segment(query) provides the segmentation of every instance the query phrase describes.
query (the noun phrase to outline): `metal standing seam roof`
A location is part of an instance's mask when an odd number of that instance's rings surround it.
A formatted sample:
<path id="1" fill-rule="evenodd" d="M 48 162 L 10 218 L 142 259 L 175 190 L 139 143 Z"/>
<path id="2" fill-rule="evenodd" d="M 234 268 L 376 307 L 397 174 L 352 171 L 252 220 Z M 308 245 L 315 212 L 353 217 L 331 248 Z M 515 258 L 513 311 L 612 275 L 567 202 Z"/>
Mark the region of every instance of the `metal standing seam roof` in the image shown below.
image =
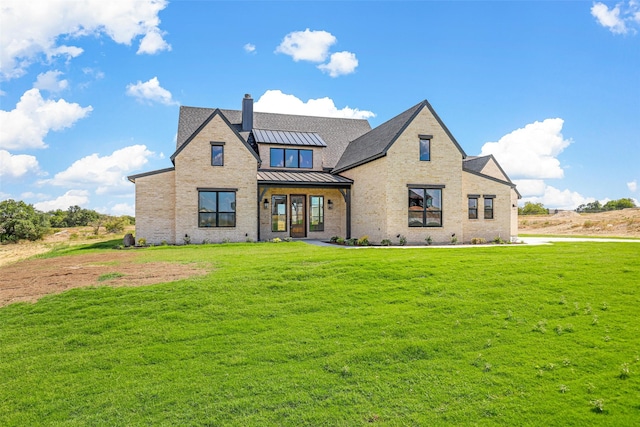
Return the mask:
<path id="1" fill-rule="evenodd" d="M 270 130 L 258 129 L 254 128 L 253 131 L 254 138 L 257 143 L 277 144 L 290 145 L 327 147 L 327 145 L 319 134 L 315 132 L 296 132 L 292 131 Z"/>
<path id="2" fill-rule="evenodd" d="M 346 185 L 351 185 L 353 181 L 344 177 L 325 172 L 291 171 L 267 170 L 259 170 L 257 176 L 258 184 L 265 183 L 277 184 L 277 183 L 300 184 Z"/>

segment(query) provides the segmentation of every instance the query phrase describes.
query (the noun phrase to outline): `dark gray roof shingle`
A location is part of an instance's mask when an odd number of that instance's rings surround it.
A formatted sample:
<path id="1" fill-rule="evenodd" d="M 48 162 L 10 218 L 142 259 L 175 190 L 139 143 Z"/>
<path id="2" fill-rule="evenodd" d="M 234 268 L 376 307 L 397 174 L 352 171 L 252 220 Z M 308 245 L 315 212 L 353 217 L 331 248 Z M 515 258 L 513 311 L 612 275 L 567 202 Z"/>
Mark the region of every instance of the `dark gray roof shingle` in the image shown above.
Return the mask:
<path id="1" fill-rule="evenodd" d="M 463 167 L 472 171 L 478 172 L 480 173 L 489 161 L 491 158 L 491 156 L 481 156 L 483 157 L 475 156 L 464 159 Z"/>
<path id="2" fill-rule="evenodd" d="M 323 163 L 325 167 L 334 167 L 349 142 L 371 130 L 368 121 L 361 119 L 334 118 L 258 112 L 254 112 L 253 128 L 295 132 L 310 132 L 319 134 L 327 145 L 323 150 Z M 182 106 L 180 110 L 177 138 L 177 150 L 192 135 L 215 110 L 208 108 L 188 107 Z M 240 135 L 248 142 L 249 132 L 241 132 L 241 111 L 221 109 L 222 113 Z"/>
<path id="3" fill-rule="evenodd" d="M 428 101 L 424 100 L 360 137 L 349 144 L 334 169 L 334 172 L 340 172 L 368 162 L 384 156 L 396 140 L 409 124 L 420 112 L 424 108 L 428 108 L 431 113 L 462 154 L 462 158 L 466 157 L 465 153 L 431 106 Z"/>

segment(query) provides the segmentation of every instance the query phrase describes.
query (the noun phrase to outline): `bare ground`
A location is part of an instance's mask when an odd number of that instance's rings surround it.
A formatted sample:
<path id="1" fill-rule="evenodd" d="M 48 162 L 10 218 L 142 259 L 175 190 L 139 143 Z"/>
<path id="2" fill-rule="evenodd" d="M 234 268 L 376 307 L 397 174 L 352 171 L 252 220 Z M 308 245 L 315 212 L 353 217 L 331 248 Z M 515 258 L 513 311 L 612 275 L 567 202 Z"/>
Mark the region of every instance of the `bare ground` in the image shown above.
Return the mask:
<path id="1" fill-rule="evenodd" d="M 131 250 L 59 257 L 44 259 L 35 259 L 23 261 L 2 267 L 0 285 L 0 307 L 17 302 L 35 302 L 44 295 L 63 292 L 67 289 L 90 286 L 140 286 L 173 281 L 208 273 L 205 269 L 200 268 L 193 264 L 183 264 L 160 262 L 140 263 L 135 261 L 141 253 Z"/>
<path id="2" fill-rule="evenodd" d="M 544 215 L 528 215 L 519 217 L 519 233 L 524 234 L 567 235 L 622 237 L 640 237 L 640 208 L 631 208 L 622 210 L 597 213 L 590 213 L 580 214 L 573 211 L 561 211 L 556 214 Z"/>

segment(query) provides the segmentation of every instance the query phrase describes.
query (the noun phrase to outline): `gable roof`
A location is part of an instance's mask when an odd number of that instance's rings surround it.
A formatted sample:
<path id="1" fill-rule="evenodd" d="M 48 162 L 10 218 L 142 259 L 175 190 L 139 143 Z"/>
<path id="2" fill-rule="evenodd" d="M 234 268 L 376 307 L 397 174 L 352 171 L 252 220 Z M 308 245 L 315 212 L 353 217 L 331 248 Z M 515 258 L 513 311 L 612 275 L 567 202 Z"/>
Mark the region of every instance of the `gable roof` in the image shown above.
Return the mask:
<path id="1" fill-rule="evenodd" d="M 353 141 L 348 145 L 332 172 L 337 173 L 369 162 L 384 156 L 393 144 L 406 128 L 413 120 L 424 108 L 428 108 L 431 113 L 448 136 L 453 142 L 460 152 L 463 159 L 467 156 L 464 151 L 433 109 L 426 99 L 377 127 Z"/>
<path id="2" fill-rule="evenodd" d="M 170 158 L 173 163 L 176 157 L 195 137 L 214 117 L 219 116 L 245 146 L 258 162 L 260 162 L 260 158 L 256 152 L 242 135 L 239 133 L 237 128 L 232 125 L 219 109 L 216 109 L 211 112 L 191 134 L 186 139 L 181 145 L 179 145 L 174 153 Z M 203 115 L 203 111 L 198 111 L 198 115 Z M 189 125 L 193 125 L 196 121 L 192 121 Z M 181 108 L 181 117 L 182 115 L 182 106 Z M 197 109 L 201 110 L 205 109 Z"/>
<path id="3" fill-rule="evenodd" d="M 265 129 L 289 132 L 299 132 L 316 133 L 320 135 L 327 146 L 323 150 L 323 163 L 325 167 L 334 167 L 349 142 L 370 131 L 371 127 L 367 120 L 361 119 L 334 118 L 258 112 L 254 112 L 253 125 L 255 129 Z M 180 110 L 177 139 L 177 149 L 184 145 L 211 115 L 214 109 L 181 106 Z M 250 132 L 241 132 L 242 111 L 236 110 L 219 109 L 220 113 L 225 117 L 230 125 L 245 142 L 249 142 Z"/>
<path id="4" fill-rule="evenodd" d="M 166 168 L 147 172 L 131 175 L 126 178 L 131 182 L 135 184 L 135 180 L 138 178 L 164 173 L 168 172 L 175 171 L 175 167 L 169 167 L 171 168 Z"/>
<path id="5" fill-rule="evenodd" d="M 486 175 L 488 175 L 482 171 L 491 160 L 496 166 L 507 182 L 512 183 L 512 182 L 506 173 L 502 168 L 497 160 L 492 154 L 485 156 L 475 156 L 469 157 L 463 160 L 463 169 L 468 171 L 472 171 Z"/>

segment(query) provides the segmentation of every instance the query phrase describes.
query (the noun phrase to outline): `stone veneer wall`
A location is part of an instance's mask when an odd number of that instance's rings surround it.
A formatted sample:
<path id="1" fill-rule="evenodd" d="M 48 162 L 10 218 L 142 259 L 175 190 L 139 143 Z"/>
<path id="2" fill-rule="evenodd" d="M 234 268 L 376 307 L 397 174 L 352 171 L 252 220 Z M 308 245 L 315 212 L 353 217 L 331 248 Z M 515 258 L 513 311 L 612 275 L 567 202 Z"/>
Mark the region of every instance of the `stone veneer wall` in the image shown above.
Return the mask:
<path id="1" fill-rule="evenodd" d="M 175 242 L 181 245 L 185 234 L 189 235 L 192 243 L 202 243 L 205 239 L 211 242 L 220 242 L 226 239 L 236 242 L 246 241 L 248 239 L 257 240 L 257 160 L 239 138 L 226 124 L 220 116 L 215 116 L 189 143 L 175 158 L 176 180 L 176 194 L 175 201 L 176 211 Z M 202 228 L 198 227 L 198 188 L 236 189 L 236 227 L 212 227 Z M 224 142 L 224 166 L 211 166 L 211 141 L 216 142 Z"/>
<path id="2" fill-rule="evenodd" d="M 169 171 L 137 178 L 135 182 L 136 203 L 135 207 L 136 227 L 136 239 L 146 238 L 148 244 L 159 244 L 165 241 L 171 244 L 175 243 L 175 171 Z"/>
<path id="3" fill-rule="evenodd" d="M 507 185 L 470 173 L 464 172 L 463 179 L 464 190 L 462 194 L 465 208 L 464 219 L 464 241 L 467 242 L 474 238 L 483 238 L 490 242 L 497 237 L 509 241 L 513 236 L 517 236 L 517 194 L 515 202 L 511 196 L 515 195 L 515 191 Z M 478 199 L 478 219 L 468 219 L 468 194 L 481 195 Z M 484 219 L 484 202 L 483 195 L 495 195 L 494 202 L 494 219 Z M 514 213 L 516 218 L 515 229 L 512 221 Z M 515 203 L 516 207 L 512 207 Z"/>

